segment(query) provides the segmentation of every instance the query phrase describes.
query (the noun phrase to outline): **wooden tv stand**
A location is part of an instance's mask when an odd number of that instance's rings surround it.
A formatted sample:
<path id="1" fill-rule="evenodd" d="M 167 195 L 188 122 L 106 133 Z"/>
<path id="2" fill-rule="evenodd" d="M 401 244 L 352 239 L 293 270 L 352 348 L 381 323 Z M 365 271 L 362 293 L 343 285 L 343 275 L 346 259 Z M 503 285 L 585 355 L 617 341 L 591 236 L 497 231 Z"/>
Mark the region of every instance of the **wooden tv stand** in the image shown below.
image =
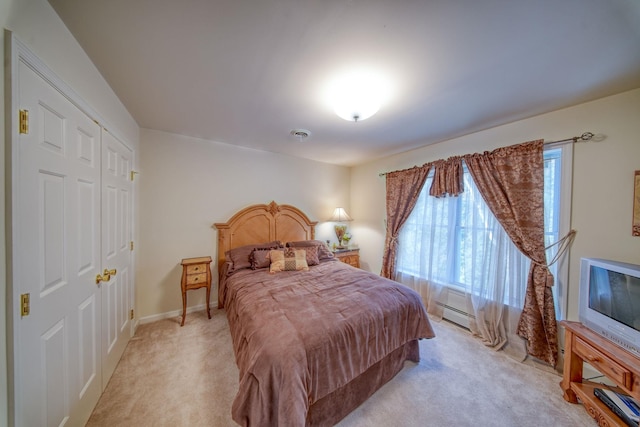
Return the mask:
<path id="1" fill-rule="evenodd" d="M 632 396 L 640 402 L 640 358 L 602 337 L 578 322 L 562 321 L 559 324 L 565 328 L 565 337 L 564 370 L 563 379 L 560 385 L 564 392 L 564 399 L 572 403 L 578 403 L 578 399 L 582 402 L 588 413 L 597 421 L 599 426 L 625 426 L 624 422 L 618 417 L 595 396 L 593 390 L 597 388 L 616 388 L 583 380 L 583 363 L 587 362 L 617 385 L 620 391 Z"/>

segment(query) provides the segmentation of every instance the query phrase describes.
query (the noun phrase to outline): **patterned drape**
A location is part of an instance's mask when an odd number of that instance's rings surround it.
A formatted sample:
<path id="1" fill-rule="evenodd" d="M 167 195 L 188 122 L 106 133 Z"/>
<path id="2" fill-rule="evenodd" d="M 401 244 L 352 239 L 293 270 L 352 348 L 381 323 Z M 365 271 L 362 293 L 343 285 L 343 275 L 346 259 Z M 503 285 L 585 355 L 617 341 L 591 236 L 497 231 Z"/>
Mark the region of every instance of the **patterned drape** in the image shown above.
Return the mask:
<path id="1" fill-rule="evenodd" d="M 421 167 L 415 167 L 400 171 L 390 172 L 386 174 L 386 207 L 387 219 L 385 245 L 383 254 L 382 267 L 380 275 L 387 278 L 392 278 L 395 273 L 397 252 L 397 239 L 400 229 L 409 216 L 415 205 L 428 174 L 432 164 L 427 164 Z"/>
<path id="2" fill-rule="evenodd" d="M 514 243 L 532 261 L 529 273 L 523 311 L 518 324 L 518 334 L 527 340 L 528 353 L 555 366 L 557 359 L 557 329 L 552 289 L 554 279 L 548 268 L 546 260 L 544 236 L 544 209 L 543 141 L 539 140 L 497 149 L 491 152 L 464 156 L 464 160 L 483 198 Z"/>

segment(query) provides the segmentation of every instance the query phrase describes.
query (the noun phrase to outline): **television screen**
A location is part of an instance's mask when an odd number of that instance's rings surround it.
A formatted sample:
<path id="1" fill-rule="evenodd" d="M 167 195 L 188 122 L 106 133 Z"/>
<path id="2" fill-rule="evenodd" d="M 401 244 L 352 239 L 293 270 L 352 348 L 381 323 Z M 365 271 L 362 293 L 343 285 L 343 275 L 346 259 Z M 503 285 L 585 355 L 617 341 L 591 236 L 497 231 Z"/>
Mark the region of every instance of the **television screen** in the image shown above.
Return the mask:
<path id="1" fill-rule="evenodd" d="M 636 277 L 626 274 L 591 265 L 589 279 L 589 307 L 594 310 L 625 325 L 640 331 L 640 277 Z"/>

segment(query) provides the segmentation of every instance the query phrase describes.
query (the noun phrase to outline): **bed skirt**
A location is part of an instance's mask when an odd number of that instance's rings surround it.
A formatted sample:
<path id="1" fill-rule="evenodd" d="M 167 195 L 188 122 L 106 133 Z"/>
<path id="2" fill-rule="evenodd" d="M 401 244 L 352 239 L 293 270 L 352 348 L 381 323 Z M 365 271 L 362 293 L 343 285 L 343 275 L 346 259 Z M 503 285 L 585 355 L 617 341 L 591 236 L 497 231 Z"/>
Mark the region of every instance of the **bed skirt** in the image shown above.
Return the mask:
<path id="1" fill-rule="evenodd" d="M 350 382 L 314 403 L 310 406 L 307 416 L 306 425 L 315 427 L 326 426 L 333 426 L 365 401 L 381 387 L 393 378 L 403 368 L 405 360 L 419 362 L 419 345 L 418 340 L 412 340 L 392 352 L 383 359 L 370 367 L 362 374 Z"/>

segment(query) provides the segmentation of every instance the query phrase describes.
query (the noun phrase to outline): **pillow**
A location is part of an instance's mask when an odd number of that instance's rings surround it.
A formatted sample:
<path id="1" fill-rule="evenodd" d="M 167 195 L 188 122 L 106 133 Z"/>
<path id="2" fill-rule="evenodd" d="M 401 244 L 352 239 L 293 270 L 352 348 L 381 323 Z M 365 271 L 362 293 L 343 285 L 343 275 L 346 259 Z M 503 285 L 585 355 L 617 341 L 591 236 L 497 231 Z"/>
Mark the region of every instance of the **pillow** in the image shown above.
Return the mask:
<path id="1" fill-rule="evenodd" d="M 269 267 L 271 262 L 269 254 L 272 249 L 270 248 L 254 248 L 250 255 L 251 269 L 255 270 Z"/>
<path id="2" fill-rule="evenodd" d="M 333 253 L 331 251 L 325 242 L 318 240 L 305 240 L 303 241 L 287 242 L 286 247 L 292 247 L 299 248 L 315 246 L 318 247 L 318 259 L 321 260 L 330 259 L 334 257 Z"/>
<path id="3" fill-rule="evenodd" d="M 225 252 L 226 261 L 232 263 L 232 265 L 228 272 L 230 274 L 241 269 L 250 268 L 251 266 L 250 255 L 254 248 L 264 248 L 275 249 L 283 247 L 281 241 L 273 241 L 268 243 L 247 245 L 235 248 Z"/>
<path id="4" fill-rule="evenodd" d="M 308 246 L 304 247 L 294 248 L 297 250 L 304 250 L 306 253 L 306 261 L 308 266 L 318 265 L 319 263 L 318 251 L 319 247 L 317 246 Z"/>
<path id="5" fill-rule="evenodd" d="M 270 269 L 270 273 L 273 273 L 281 271 L 306 271 L 309 269 L 306 260 L 306 251 L 300 249 L 286 248 L 283 250 L 271 250 L 269 255 L 271 260 Z"/>

